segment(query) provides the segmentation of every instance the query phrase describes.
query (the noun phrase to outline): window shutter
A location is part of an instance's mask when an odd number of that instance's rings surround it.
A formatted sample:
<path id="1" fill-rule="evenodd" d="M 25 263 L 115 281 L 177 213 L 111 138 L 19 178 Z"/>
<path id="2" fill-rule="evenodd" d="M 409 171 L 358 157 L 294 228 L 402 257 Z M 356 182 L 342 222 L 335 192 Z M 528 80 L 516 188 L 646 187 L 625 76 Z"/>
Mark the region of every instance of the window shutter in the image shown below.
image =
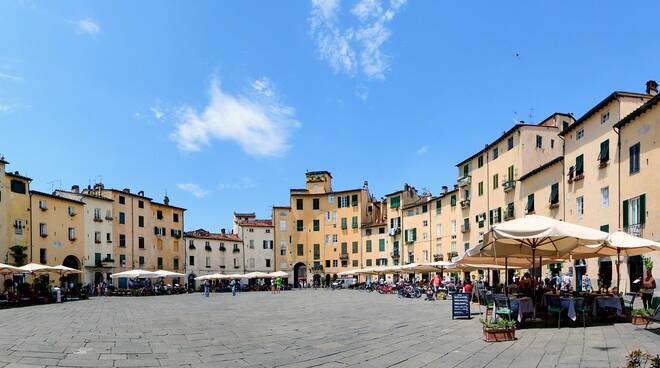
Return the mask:
<path id="1" fill-rule="evenodd" d="M 503 221 L 502 220 L 501 211 L 501 207 L 498 207 L 497 212 L 498 223 L 499 222 Z"/>
<path id="2" fill-rule="evenodd" d="M 576 175 L 582 174 L 583 172 L 583 155 L 580 155 L 576 157 L 576 162 L 575 169 Z"/>
<path id="3" fill-rule="evenodd" d="M 639 219 L 641 220 L 639 220 L 641 225 L 645 224 L 646 205 L 645 201 L 646 197 L 645 193 L 640 196 L 640 201 L 639 212 L 640 210 Z"/>
<path id="4" fill-rule="evenodd" d="M 412 237 L 413 239 L 411 240 L 416 241 L 417 237 L 416 239 L 416 228 L 412 229 Z"/>
<path id="5" fill-rule="evenodd" d="M 493 210 L 489 210 L 489 223 L 492 224 L 493 224 Z"/>
<path id="6" fill-rule="evenodd" d="M 629 215 L 628 216 L 629 210 L 628 205 L 629 207 L 629 202 L 628 200 L 624 200 L 623 203 L 623 227 L 626 228 L 628 227 Z"/>

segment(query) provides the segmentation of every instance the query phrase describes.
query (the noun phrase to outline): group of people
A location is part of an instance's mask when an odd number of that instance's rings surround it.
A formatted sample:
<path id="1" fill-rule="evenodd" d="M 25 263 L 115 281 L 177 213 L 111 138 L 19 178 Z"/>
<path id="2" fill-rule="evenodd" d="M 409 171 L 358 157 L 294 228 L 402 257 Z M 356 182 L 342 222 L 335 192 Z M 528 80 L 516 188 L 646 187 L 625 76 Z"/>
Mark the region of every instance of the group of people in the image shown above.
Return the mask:
<path id="1" fill-rule="evenodd" d="M 283 289 L 283 279 L 280 277 L 270 278 L 270 289 L 273 294 L 278 293 Z M 240 280 L 233 279 L 227 282 L 233 296 L 235 296 L 237 291 L 241 286 Z M 203 293 L 205 297 L 209 297 L 211 290 L 211 282 L 206 278 L 203 283 Z"/>

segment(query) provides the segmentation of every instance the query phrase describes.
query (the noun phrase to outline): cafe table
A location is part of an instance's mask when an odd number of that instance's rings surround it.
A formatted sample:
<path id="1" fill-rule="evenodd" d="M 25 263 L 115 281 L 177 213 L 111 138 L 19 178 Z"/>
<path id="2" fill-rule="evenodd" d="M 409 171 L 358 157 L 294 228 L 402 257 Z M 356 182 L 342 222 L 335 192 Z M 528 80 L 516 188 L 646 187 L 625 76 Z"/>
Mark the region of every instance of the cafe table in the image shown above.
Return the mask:
<path id="1" fill-rule="evenodd" d="M 621 302 L 621 298 L 616 296 L 598 296 L 594 298 L 592 312 L 593 316 L 597 316 L 598 309 L 610 308 L 616 310 L 616 315 L 619 316 L 622 314 L 623 307 Z"/>

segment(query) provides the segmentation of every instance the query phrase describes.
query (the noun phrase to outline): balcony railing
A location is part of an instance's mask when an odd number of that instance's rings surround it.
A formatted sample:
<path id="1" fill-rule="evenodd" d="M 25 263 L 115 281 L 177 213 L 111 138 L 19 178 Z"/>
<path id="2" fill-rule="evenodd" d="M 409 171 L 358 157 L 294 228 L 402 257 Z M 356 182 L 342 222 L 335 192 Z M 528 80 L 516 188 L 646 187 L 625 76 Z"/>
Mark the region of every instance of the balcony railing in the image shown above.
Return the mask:
<path id="1" fill-rule="evenodd" d="M 348 260 L 349 256 L 347 253 L 344 253 L 340 254 L 340 260 Z"/>
<path id="2" fill-rule="evenodd" d="M 221 245 L 219 248 L 220 251 L 226 251 L 226 247 Z"/>
<path id="3" fill-rule="evenodd" d="M 463 224 L 462 226 L 461 224 L 461 232 L 464 233 L 471 231 L 470 230 L 470 226 L 468 225 Z"/>
<path id="4" fill-rule="evenodd" d="M 516 185 L 516 181 L 514 180 L 508 180 L 503 183 L 503 188 L 504 192 L 508 192 L 514 190 Z"/>
<path id="5" fill-rule="evenodd" d="M 232 252 L 235 253 L 239 253 L 240 251 L 240 249 L 238 248 L 233 248 Z"/>
<path id="6" fill-rule="evenodd" d="M 641 237 L 643 236 L 644 224 L 633 224 L 624 228 L 625 232 L 629 234 L 634 236 Z"/>
<path id="7" fill-rule="evenodd" d="M 393 258 L 399 258 L 400 256 L 399 252 L 398 251 L 394 251 L 390 253 L 390 256 Z"/>
<path id="8" fill-rule="evenodd" d="M 470 205 L 470 199 L 466 199 L 461 201 L 460 200 L 460 204 L 461 208 L 468 208 Z"/>
<path id="9" fill-rule="evenodd" d="M 319 264 L 318 265 L 314 265 L 310 268 L 314 271 L 321 271 L 323 270 L 323 266 Z"/>
<path id="10" fill-rule="evenodd" d="M 434 254 L 433 257 L 434 261 L 442 261 L 444 260 L 444 256 L 441 254 Z"/>
<path id="11" fill-rule="evenodd" d="M 461 177 L 458 180 L 458 184 L 460 187 L 468 185 L 471 183 L 471 176 L 469 175 Z"/>
<path id="12" fill-rule="evenodd" d="M 93 220 L 95 222 L 101 222 L 103 221 L 101 217 L 99 216 L 100 217 L 95 216 Z"/>

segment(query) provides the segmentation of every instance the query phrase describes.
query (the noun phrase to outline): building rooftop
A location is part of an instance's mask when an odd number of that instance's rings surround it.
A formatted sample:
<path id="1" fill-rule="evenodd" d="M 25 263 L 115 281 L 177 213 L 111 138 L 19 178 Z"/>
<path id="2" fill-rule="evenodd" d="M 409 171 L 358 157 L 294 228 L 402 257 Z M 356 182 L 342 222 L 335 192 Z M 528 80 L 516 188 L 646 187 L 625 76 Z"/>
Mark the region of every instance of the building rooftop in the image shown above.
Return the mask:
<path id="1" fill-rule="evenodd" d="M 273 227 L 273 225 L 272 220 L 268 219 L 250 219 L 252 220 L 241 221 L 237 222 L 238 225 L 248 227 Z"/>
<path id="2" fill-rule="evenodd" d="M 12 177 L 18 178 L 23 180 L 30 181 L 31 183 L 32 179 L 31 178 L 21 175 L 20 175 L 18 171 L 14 171 L 16 172 L 5 172 L 6 175 Z"/>
<path id="3" fill-rule="evenodd" d="M 61 200 L 78 204 L 85 205 L 85 203 L 81 201 L 71 199 L 64 197 L 59 196 L 52 194 L 50 194 L 43 192 L 31 190 L 29 195 L 35 195 L 42 196 L 59 200 Z"/>
<path id="4" fill-rule="evenodd" d="M 535 175 L 557 163 L 562 162 L 564 159 L 563 155 L 558 157 L 542 165 L 535 169 L 530 171 L 517 180 L 522 181 L 530 177 Z"/>
<path id="5" fill-rule="evenodd" d="M 332 178 L 331 172 L 323 170 L 321 171 L 307 171 L 305 175 L 307 176 L 320 175 L 326 174 Z"/>
<path id="6" fill-rule="evenodd" d="M 242 242 L 242 241 L 237 234 L 230 233 L 228 234 L 216 233 L 212 233 L 204 229 L 198 229 L 191 231 L 184 233 L 184 237 L 196 238 L 201 239 L 207 239 L 229 241 L 238 242 Z"/>
<path id="7" fill-rule="evenodd" d="M 619 122 L 613 126 L 620 129 L 635 119 L 643 114 L 654 106 L 660 102 L 660 94 L 658 94 L 641 106 L 619 121 Z"/>

